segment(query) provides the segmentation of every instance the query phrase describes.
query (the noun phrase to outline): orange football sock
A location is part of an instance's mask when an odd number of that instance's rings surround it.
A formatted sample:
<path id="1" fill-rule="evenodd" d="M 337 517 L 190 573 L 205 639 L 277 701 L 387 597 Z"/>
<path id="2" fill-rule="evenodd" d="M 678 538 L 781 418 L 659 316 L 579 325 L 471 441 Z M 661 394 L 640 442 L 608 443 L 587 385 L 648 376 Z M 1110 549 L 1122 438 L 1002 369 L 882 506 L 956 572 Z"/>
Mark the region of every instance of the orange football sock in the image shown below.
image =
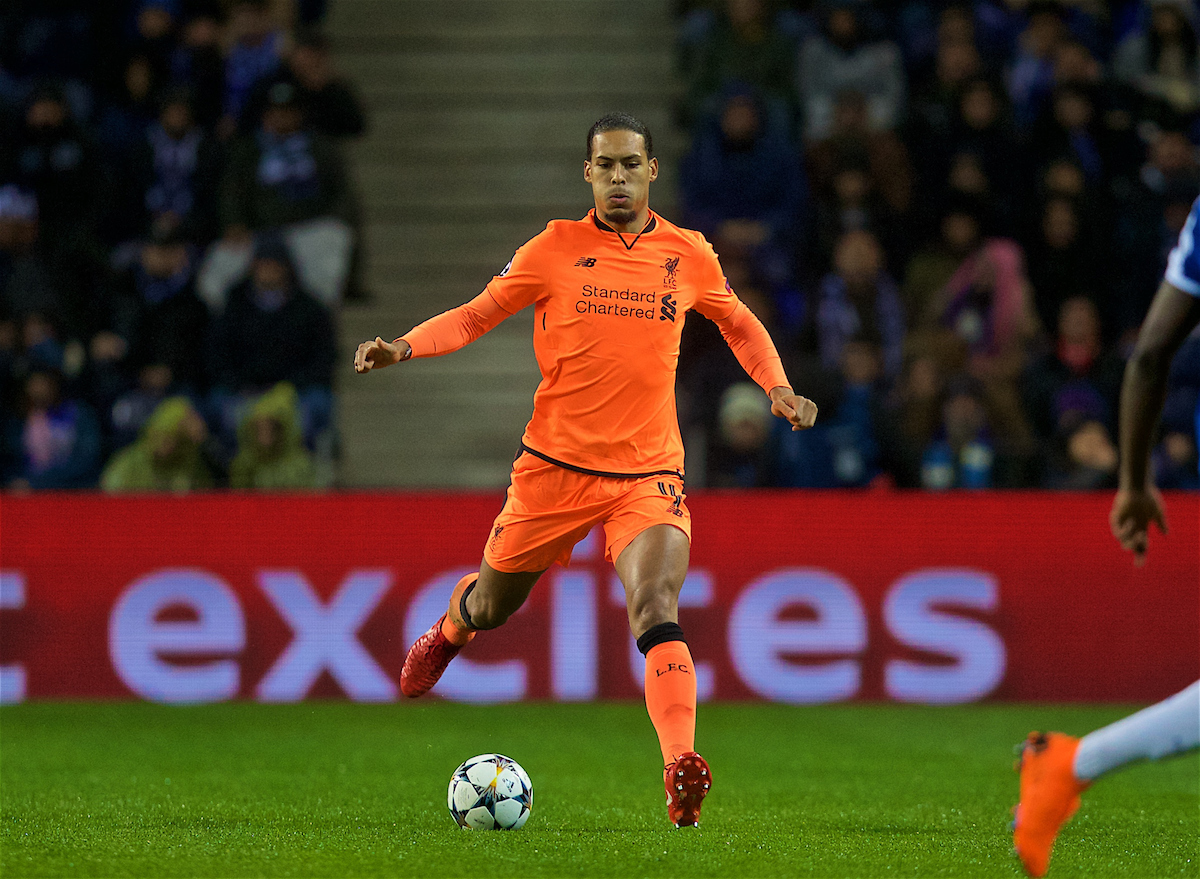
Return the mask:
<path id="1" fill-rule="evenodd" d="M 474 585 L 478 578 L 478 573 L 472 573 L 462 578 L 455 586 L 450 599 L 448 610 L 442 621 L 441 630 L 444 637 L 453 644 L 459 646 L 464 646 L 475 636 L 476 630 L 469 625 L 469 616 L 464 616 L 463 610 L 464 596 Z"/>
<path id="2" fill-rule="evenodd" d="M 682 753 L 694 751 L 697 692 L 695 675 L 690 651 L 685 641 L 666 641 L 653 647 L 646 654 L 645 696 L 648 713 L 658 736 L 665 766 L 675 761 Z"/>

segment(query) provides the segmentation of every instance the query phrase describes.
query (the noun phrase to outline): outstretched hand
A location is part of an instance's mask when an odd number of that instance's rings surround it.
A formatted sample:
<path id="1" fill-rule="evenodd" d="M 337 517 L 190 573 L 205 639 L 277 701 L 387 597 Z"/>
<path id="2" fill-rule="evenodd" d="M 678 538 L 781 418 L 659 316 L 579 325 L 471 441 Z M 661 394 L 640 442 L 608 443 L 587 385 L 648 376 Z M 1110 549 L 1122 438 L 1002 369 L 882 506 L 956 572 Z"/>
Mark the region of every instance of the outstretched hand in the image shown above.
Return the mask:
<path id="1" fill-rule="evenodd" d="M 786 419 L 792 426 L 793 432 L 810 428 L 815 424 L 818 409 L 811 400 L 796 394 L 789 388 L 778 387 L 771 390 L 770 395 L 772 403 L 771 410 L 773 415 Z"/>
<path id="2" fill-rule="evenodd" d="M 411 347 L 401 339 L 398 343 L 390 343 L 377 336 L 375 340 L 364 342 L 358 346 L 354 360 L 354 365 L 356 372 L 363 374 L 373 369 L 377 369 L 392 365 L 408 358 L 411 354 Z"/>
<path id="3" fill-rule="evenodd" d="M 1110 527 L 1113 535 L 1120 543 L 1123 549 L 1133 552 L 1135 565 L 1142 566 L 1147 549 L 1149 525 L 1153 521 L 1164 535 L 1168 530 L 1161 495 L 1152 487 L 1146 490 L 1118 490 L 1110 515 Z"/>

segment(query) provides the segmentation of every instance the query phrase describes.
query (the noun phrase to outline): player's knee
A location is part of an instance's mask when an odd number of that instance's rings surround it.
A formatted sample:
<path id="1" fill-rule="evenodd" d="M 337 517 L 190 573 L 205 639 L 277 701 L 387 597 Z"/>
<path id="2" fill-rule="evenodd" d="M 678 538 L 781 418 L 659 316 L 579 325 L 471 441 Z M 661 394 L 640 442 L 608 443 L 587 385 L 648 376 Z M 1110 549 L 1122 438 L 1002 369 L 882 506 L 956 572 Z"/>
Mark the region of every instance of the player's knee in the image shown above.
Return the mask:
<path id="1" fill-rule="evenodd" d="M 656 625 L 666 622 L 672 622 L 677 619 L 678 597 L 680 585 L 673 582 L 668 578 L 662 577 L 640 584 L 628 595 L 628 606 L 631 628 L 634 632 L 643 632 Z"/>

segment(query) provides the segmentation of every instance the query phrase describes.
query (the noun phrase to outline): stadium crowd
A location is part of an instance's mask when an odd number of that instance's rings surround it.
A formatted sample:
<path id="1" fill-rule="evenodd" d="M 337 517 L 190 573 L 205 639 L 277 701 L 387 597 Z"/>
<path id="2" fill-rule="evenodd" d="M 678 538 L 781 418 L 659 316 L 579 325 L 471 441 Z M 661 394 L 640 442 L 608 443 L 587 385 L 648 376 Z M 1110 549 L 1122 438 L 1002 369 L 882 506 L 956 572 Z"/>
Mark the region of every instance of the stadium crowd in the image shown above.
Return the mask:
<path id="1" fill-rule="evenodd" d="M 733 287 L 772 331 L 796 387 L 820 405 L 817 427 L 797 434 L 770 415 L 767 403 L 706 321 L 688 321 L 680 367 L 681 419 L 689 449 L 689 479 L 713 486 L 838 486 L 1111 488 L 1117 483 L 1116 414 L 1124 361 L 1200 186 L 1200 53 L 1197 46 L 1198 6 L 1191 0 L 819 0 L 815 2 L 721 0 L 678 4 L 677 58 L 685 89 L 677 111 L 692 143 L 680 169 L 679 222 L 700 230 L 714 243 Z M 1200 377 L 1200 338 L 1193 337 L 1176 362 L 1154 463 L 1159 486 L 1197 488 L 1194 432 Z"/>
<path id="2" fill-rule="evenodd" d="M 243 488 L 313 488 L 328 483 L 335 449 L 333 375 L 336 312 L 342 299 L 359 291 L 354 271 L 359 212 L 338 142 L 364 132 L 364 112 L 353 90 L 335 71 L 321 26 L 323 0 L 13 0 L 0 13 L 0 313 L 0 472 L 6 489 L 83 488 L 184 491 L 221 485 Z"/>
<path id="3" fill-rule="evenodd" d="M 677 220 L 710 237 L 735 289 L 772 332 L 798 389 L 821 406 L 817 428 L 796 434 L 769 416 L 768 400 L 747 379 L 711 323 L 688 320 L 679 370 L 679 400 L 693 486 L 1101 487 L 1116 484 L 1115 418 L 1124 358 L 1200 184 L 1200 62 L 1193 0 L 795 0 L 678 1 L 677 60 L 684 87 L 676 112 L 691 141 L 681 165 Z M 318 487 L 328 483 L 336 450 L 333 377 L 338 307 L 362 291 L 357 276 L 360 212 L 339 144 L 365 131 L 363 107 L 331 61 L 322 0 L 11 0 L 0 13 L 0 479 L 7 490 L 102 487 L 110 491 Z M 1197 488 L 1194 422 L 1200 386 L 1200 340 L 1192 339 L 1177 360 L 1154 466 L 1161 487 Z"/>

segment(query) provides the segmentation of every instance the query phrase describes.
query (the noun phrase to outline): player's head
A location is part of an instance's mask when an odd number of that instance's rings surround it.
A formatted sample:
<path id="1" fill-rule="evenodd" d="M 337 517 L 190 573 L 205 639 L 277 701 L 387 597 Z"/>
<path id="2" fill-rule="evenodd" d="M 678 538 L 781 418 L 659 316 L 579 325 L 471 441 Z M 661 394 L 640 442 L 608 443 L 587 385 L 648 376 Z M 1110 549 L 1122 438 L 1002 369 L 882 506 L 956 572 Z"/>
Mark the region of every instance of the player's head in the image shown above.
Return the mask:
<path id="1" fill-rule="evenodd" d="M 647 220 L 649 185 L 657 176 L 659 164 L 653 153 L 652 137 L 646 125 L 628 114 L 612 112 L 597 121 L 588 132 L 585 178 L 592 186 L 598 217 L 624 232 L 624 227 Z"/>

